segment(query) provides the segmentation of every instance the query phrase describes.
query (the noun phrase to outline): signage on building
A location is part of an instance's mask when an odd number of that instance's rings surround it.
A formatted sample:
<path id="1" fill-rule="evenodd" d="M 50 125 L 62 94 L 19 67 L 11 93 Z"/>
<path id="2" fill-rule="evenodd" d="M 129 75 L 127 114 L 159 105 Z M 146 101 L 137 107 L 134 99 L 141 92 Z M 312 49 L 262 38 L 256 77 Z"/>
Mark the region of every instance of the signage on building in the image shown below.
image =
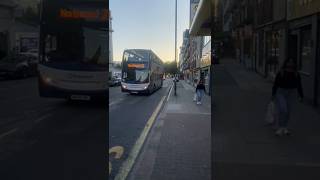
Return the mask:
<path id="1" fill-rule="evenodd" d="M 288 8 L 287 12 L 287 16 L 288 20 L 290 20 L 313 14 L 320 12 L 320 1 L 318 0 L 288 0 L 287 3 L 287 8 Z"/>

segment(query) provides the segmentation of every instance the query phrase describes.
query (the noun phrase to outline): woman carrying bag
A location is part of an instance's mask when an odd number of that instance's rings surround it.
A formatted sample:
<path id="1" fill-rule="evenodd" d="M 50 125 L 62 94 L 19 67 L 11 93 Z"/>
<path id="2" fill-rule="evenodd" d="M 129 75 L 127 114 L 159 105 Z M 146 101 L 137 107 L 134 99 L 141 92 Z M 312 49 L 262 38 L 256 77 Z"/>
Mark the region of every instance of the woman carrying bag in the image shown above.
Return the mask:
<path id="1" fill-rule="evenodd" d="M 201 102 L 203 95 L 204 97 L 205 90 L 205 86 L 202 79 L 201 79 L 198 84 L 196 88 L 197 100 L 197 105 L 201 105 L 202 104 Z"/>
<path id="2" fill-rule="evenodd" d="M 272 100 L 275 104 L 277 117 L 277 129 L 275 133 L 278 136 L 284 135 L 288 135 L 291 133 L 288 129 L 288 123 L 290 118 L 291 104 L 292 99 L 297 89 L 299 96 L 299 100 L 302 101 L 303 97 L 303 92 L 301 82 L 301 78 L 297 70 L 296 65 L 292 59 L 287 59 L 284 63 L 281 69 L 277 74 L 273 85 L 272 92 Z"/>

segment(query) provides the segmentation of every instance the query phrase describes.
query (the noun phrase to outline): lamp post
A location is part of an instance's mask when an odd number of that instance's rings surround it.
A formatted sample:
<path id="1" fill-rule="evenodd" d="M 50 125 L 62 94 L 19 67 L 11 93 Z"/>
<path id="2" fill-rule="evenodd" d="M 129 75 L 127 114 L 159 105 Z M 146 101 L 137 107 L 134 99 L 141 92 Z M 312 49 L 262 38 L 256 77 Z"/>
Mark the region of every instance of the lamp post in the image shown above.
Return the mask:
<path id="1" fill-rule="evenodd" d="M 177 0 L 175 0 L 175 62 L 177 65 L 177 56 L 176 58 L 177 52 L 176 53 L 177 50 Z"/>
<path id="2" fill-rule="evenodd" d="M 175 69 L 175 73 L 174 86 L 174 95 L 176 95 L 176 84 L 177 68 L 177 0 L 175 0 L 175 67 L 176 65 Z"/>

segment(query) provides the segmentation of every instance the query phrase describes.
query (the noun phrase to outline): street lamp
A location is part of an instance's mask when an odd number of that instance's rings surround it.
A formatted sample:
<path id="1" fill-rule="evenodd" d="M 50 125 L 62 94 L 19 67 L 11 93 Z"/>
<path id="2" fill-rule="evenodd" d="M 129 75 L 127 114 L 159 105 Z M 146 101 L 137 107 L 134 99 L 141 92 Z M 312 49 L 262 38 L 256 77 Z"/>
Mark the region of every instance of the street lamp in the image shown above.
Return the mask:
<path id="1" fill-rule="evenodd" d="M 175 63 L 177 63 L 176 55 L 177 53 L 176 54 L 177 48 L 177 0 L 175 0 Z"/>
<path id="2" fill-rule="evenodd" d="M 177 50 L 177 0 L 175 0 L 175 66 L 177 66 L 177 56 L 176 58 L 177 52 L 176 52 Z M 175 76 L 174 82 L 174 95 L 176 95 L 176 78 Z M 177 75 L 177 67 L 175 67 L 175 75 L 176 77 Z"/>

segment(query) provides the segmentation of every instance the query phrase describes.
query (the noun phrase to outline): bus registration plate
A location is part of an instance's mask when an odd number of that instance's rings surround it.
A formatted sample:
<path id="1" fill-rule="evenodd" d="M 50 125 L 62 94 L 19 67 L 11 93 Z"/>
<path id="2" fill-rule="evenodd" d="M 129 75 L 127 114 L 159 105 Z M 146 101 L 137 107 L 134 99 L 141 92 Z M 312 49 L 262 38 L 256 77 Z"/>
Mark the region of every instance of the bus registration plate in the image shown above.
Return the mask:
<path id="1" fill-rule="evenodd" d="M 71 99 L 74 100 L 90 100 L 90 96 L 84 95 L 71 95 Z"/>

